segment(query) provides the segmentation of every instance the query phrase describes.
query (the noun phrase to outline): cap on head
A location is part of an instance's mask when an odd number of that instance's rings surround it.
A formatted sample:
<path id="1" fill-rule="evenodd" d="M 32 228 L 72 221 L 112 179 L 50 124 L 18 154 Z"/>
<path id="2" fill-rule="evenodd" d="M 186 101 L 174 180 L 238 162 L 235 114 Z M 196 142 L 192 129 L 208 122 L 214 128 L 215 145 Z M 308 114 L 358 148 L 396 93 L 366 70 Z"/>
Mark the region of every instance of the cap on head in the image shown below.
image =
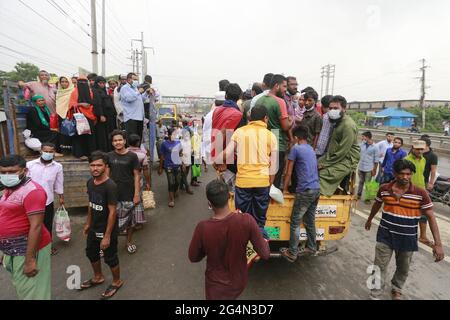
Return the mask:
<path id="1" fill-rule="evenodd" d="M 414 149 L 425 149 L 426 147 L 426 142 L 422 140 L 414 140 L 412 143 Z"/>

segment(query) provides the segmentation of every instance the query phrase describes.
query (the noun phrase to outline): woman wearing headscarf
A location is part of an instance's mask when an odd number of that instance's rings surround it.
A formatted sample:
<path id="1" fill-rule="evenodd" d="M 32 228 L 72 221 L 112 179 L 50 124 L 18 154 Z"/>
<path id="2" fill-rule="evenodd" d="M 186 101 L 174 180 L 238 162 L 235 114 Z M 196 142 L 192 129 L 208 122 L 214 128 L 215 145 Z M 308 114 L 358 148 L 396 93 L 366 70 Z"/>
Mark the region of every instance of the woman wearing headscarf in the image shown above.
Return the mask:
<path id="1" fill-rule="evenodd" d="M 116 113 L 111 96 L 108 93 L 106 89 L 106 80 L 104 77 L 98 76 L 95 81 L 93 88 L 93 97 L 94 113 L 98 120 L 96 126 L 96 136 L 97 148 L 102 151 L 107 152 L 112 150 L 112 146 L 108 138 L 109 134 L 116 129 Z"/>
<path id="2" fill-rule="evenodd" d="M 58 115 L 59 125 L 65 119 L 66 119 L 69 107 L 70 99 L 72 93 L 74 89 L 74 87 L 71 81 L 69 81 L 69 78 L 63 76 L 59 78 L 58 89 L 56 95 L 56 112 Z M 71 137 L 60 135 L 60 143 L 63 149 L 72 146 L 72 141 Z"/>
<path id="3" fill-rule="evenodd" d="M 27 114 L 27 129 L 30 130 L 33 137 L 38 139 L 42 143 L 48 142 L 53 143 L 56 147 L 57 151 L 60 152 L 59 141 L 59 135 L 58 131 L 50 128 L 50 121 L 51 115 L 50 110 L 46 104 L 44 96 L 36 95 L 31 99 L 32 103 L 32 106 Z M 55 156 L 62 156 L 58 152 Z"/>
<path id="4" fill-rule="evenodd" d="M 80 76 L 77 82 L 77 86 L 71 94 L 69 105 L 69 109 L 67 119 L 73 119 L 73 114 L 79 112 L 83 113 L 89 123 L 91 134 L 79 135 L 75 135 L 73 138 L 73 146 L 72 150 L 75 157 L 84 160 L 94 151 L 96 150 L 95 125 L 97 120 L 93 110 L 93 95 L 91 90 L 90 90 L 88 81 L 86 77 Z"/>

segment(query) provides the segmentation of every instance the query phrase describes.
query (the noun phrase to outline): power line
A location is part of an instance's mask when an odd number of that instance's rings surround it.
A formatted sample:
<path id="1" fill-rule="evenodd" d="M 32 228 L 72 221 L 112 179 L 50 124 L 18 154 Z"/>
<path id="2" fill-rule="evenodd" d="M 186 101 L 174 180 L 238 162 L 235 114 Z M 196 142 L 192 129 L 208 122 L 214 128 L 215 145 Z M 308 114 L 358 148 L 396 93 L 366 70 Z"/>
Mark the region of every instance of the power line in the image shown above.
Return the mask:
<path id="1" fill-rule="evenodd" d="M 90 14 L 90 10 L 89 10 L 84 6 L 83 2 L 82 2 L 79 0 L 76 1 L 80 4 L 80 5 L 90 17 L 91 12 Z"/>
<path id="2" fill-rule="evenodd" d="M 85 18 L 77 11 L 79 10 L 77 10 L 73 7 L 72 6 L 67 0 L 63 0 L 64 3 L 70 8 L 72 12 L 76 13 L 76 14 L 80 19 L 85 26 L 89 26 L 90 23 L 85 20 L 82 20 Z"/>
<path id="3" fill-rule="evenodd" d="M 60 13 L 66 18 L 70 20 L 72 23 L 77 25 L 86 35 L 90 37 L 90 36 L 89 32 L 84 29 L 82 25 L 81 25 L 74 19 L 62 8 L 54 1 L 52 0 L 47 0 L 47 2 L 51 5 Z"/>
<path id="4" fill-rule="evenodd" d="M 28 5 L 21 0 L 19 0 L 20 3 L 32 11 L 37 15 L 62 32 L 66 35 L 71 39 L 79 44 L 84 47 L 88 49 L 89 49 L 88 47 L 78 40 L 74 38 L 69 34 L 67 32 L 60 28 L 52 22 L 38 12 Z"/>
<path id="5" fill-rule="evenodd" d="M 68 64 L 63 60 L 54 56 L 50 55 L 46 52 L 42 50 L 32 47 L 31 46 L 27 44 L 0 32 L 0 36 L 1 35 L 9 39 L 10 40 L 20 44 L 33 50 L 38 51 L 52 58 L 60 61 L 64 63 L 65 65 L 73 67 L 73 66 L 77 67 L 76 65 Z"/>

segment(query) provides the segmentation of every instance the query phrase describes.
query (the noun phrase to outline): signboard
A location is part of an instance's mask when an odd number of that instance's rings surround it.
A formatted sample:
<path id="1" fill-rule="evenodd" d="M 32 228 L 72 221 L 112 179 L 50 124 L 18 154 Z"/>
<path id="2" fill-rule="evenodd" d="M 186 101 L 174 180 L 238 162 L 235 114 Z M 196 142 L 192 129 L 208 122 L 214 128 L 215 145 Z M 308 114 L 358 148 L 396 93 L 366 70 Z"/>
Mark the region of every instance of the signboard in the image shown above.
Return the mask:
<path id="1" fill-rule="evenodd" d="M 325 234 L 325 230 L 323 229 L 316 229 L 316 239 L 317 241 L 324 240 Z M 300 240 L 303 241 L 307 240 L 307 236 L 306 229 L 301 228 L 300 231 Z"/>
<path id="2" fill-rule="evenodd" d="M 318 205 L 316 209 L 316 218 L 329 218 L 336 217 L 337 215 L 337 205 Z"/>

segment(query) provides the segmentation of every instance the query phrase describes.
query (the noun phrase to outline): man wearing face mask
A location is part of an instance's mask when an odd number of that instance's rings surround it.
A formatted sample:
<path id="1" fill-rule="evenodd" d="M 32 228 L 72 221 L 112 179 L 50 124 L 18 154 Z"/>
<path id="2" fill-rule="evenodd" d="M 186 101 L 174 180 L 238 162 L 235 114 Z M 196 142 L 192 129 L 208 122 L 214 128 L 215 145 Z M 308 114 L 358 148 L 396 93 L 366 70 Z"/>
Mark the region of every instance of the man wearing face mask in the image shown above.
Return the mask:
<path id="1" fill-rule="evenodd" d="M 128 135 L 133 134 L 137 134 L 142 139 L 144 119 L 145 114 L 144 107 L 144 101 L 148 99 L 148 95 L 142 88 L 138 90 L 139 83 L 137 75 L 133 73 L 129 73 L 127 76 L 127 84 L 123 86 L 120 90 L 120 98 L 121 104 L 123 108 L 124 124 Z"/>
<path id="2" fill-rule="evenodd" d="M 43 224 L 46 204 L 46 192 L 40 185 L 28 177 L 25 158 L 17 155 L 10 155 L 0 159 L 0 181 L 4 188 L 3 194 L 0 200 L 0 251 L 4 252 L 3 265 L 11 275 L 12 283 L 15 287 L 18 298 L 22 300 L 51 300 L 51 260 L 50 256 L 51 246 L 51 240 L 49 232 Z"/>
<path id="3" fill-rule="evenodd" d="M 308 140 L 308 144 L 311 145 L 314 150 L 317 146 L 317 142 L 322 129 L 323 121 L 321 116 L 316 110 L 316 103 L 318 99 L 318 93 L 312 89 L 312 90 L 305 92 L 304 96 L 305 106 L 305 110 L 301 124 L 309 129 Z"/>
<path id="4" fill-rule="evenodd" d="M 326 196 L 332 196 L 343 180 L 347 178 L 352 172 L 356 170 L 360 157 L 360 148 L 358 144 L 358 130 L 356 125 L 352 118 L 346 114 L 347 100 L 341 96 L 334 96 L 330 101 L 330 110 L 328 113 L 330 120 L 335 126 L 330 139 L 328 150 L 324 156 L 319 161 L 321 193 Z M 343 189 L 347 189 L 345 185 Z"/>
<path id="5" fill-rule="evenodd" d="M 43 143 L 41 149 L 41 155 L 38 159 L 27 162 L 28 176 L 29 177 L 43 187 L 46 192 L 47 197 L 44 220 L 44 224 L 52 238 L 52 232 L 54 216 L 54 194 L 56 193 L 59 197 L 59 205 L 64 206 L 64 190 L 63 186 L 64 182 L 63 167 L 60 163 L 54 161 L 55 151 L 55 146 L 50 143 Z M 51 254 L 53 255 L 57 253 L 56 248 L 52 248 Z"/>
<path id="6" fill-rule="evenodd" d="M 17 82 L 20 88 L 28 89 L 30 92 L 30 99 L 37 95 L 39 96 L 43 96 L 45 100 L 45 104 L 49 107 L 51 113 L 56 113 L 56 95 L 57 89 L 55 85 L 49 84 L 50 76 L 48 72 L 42 69 L 39 73 L 39 81 L 34 81 L 25 83 L 22 81 Z"/>

